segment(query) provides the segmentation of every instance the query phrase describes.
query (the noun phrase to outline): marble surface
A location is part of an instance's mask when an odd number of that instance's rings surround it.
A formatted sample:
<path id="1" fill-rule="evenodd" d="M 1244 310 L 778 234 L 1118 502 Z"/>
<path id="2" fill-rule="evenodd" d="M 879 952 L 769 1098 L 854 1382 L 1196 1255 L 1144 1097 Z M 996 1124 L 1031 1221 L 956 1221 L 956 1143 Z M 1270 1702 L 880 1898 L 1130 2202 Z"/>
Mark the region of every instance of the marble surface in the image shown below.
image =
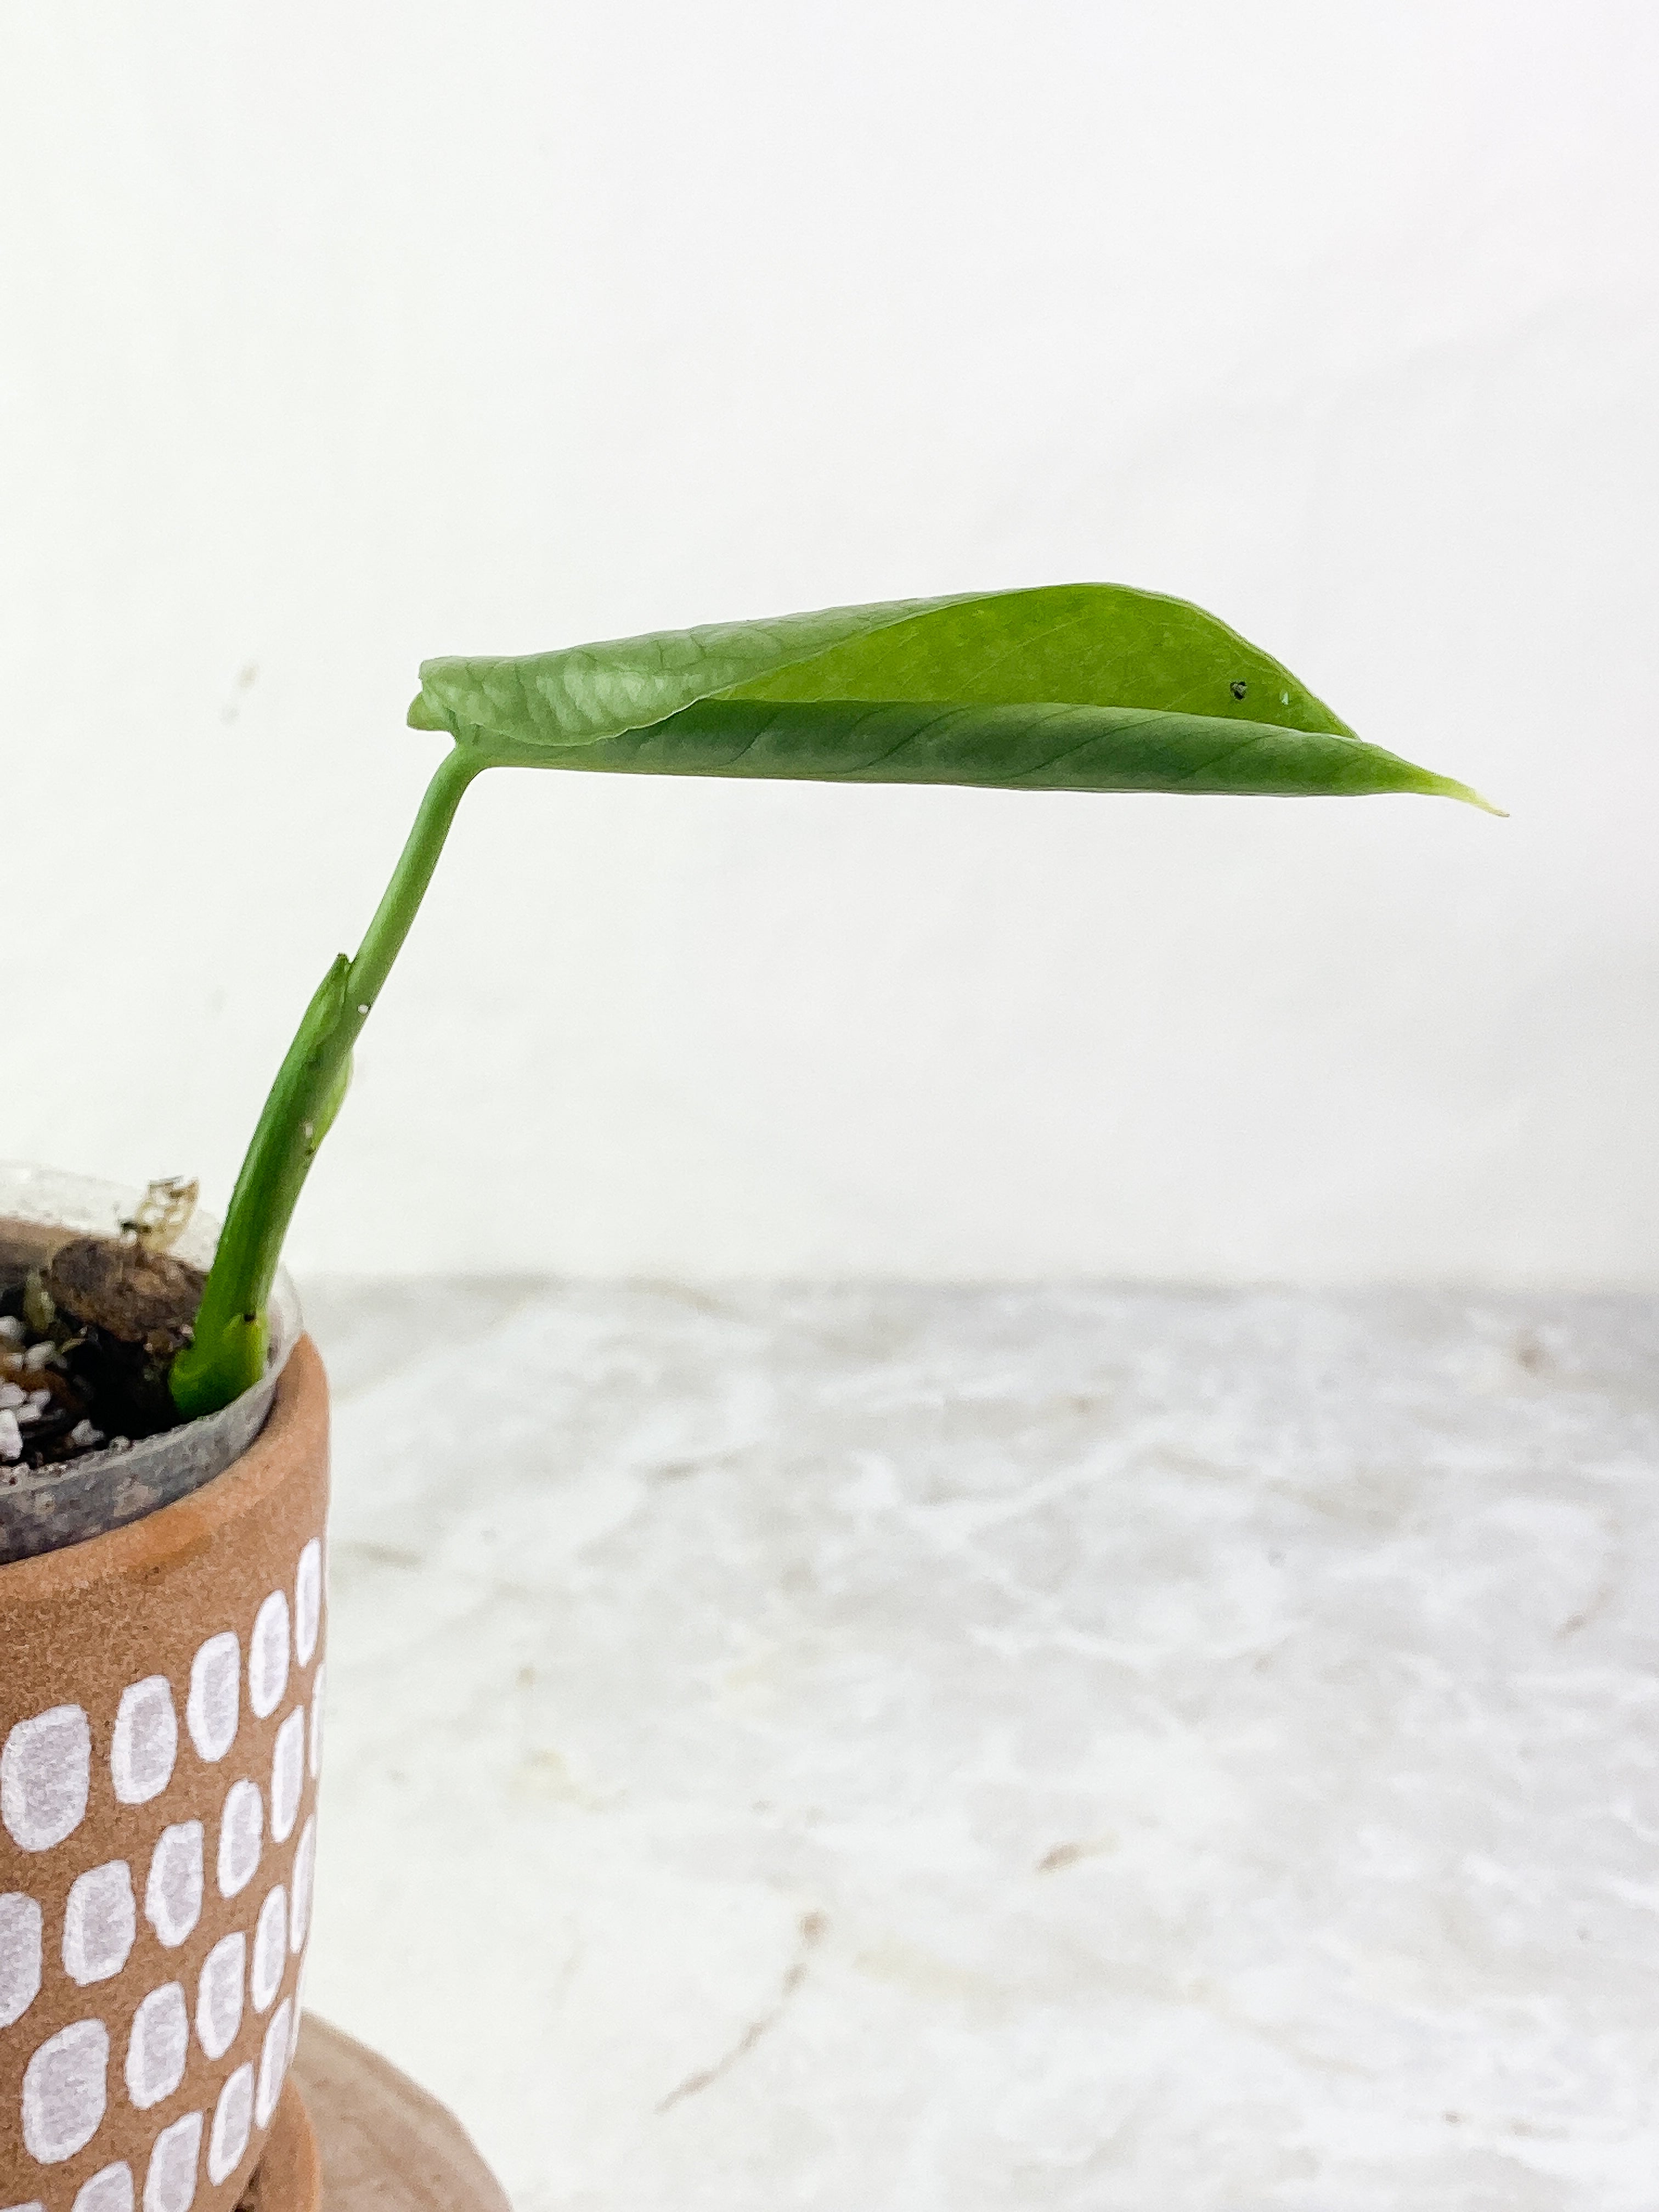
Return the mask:
<path id="1" fill-rule="evenodd" d="M 328 1765 L 310 2002 L 453 2103 L 525 2212 L 1659 2212 L 1659 1300 L 1153 1292 L 331 1285 L 307 1298 L 338 1396 Z"/>

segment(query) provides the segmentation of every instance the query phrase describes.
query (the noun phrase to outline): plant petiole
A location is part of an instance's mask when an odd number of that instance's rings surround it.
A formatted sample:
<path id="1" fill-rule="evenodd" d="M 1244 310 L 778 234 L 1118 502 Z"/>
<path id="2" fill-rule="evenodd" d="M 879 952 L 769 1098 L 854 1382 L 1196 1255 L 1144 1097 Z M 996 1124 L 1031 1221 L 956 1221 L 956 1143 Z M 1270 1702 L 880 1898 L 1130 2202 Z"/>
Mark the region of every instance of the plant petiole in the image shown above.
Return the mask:
<path id="1" fill-rule="evenodd" d="M 194 1341 L 173 1358 L 167 1380 L 175 1407 L 186 1419 L 217 1411 L 257 1382 L 264 1372 L 269 1296 L 289 1221 L 311 1164 L 349 1085 L 352 1049 L 419 909 L 463 793 L 489 758 L 459 744 L 443 759 L 428 786 L 395 870 L 355 958 L 338 956 L 312 1000 L 272 1085 L 238 1176 L 196 1320 Z"/>

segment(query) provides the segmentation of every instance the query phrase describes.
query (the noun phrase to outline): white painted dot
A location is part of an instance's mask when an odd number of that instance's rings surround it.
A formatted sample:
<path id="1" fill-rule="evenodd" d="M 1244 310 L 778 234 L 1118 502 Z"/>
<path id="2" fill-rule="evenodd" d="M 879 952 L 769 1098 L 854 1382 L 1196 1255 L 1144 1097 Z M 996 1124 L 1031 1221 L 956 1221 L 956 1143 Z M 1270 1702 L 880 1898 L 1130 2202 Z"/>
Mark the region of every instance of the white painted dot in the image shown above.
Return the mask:
<path id="1" fill-rule="evenodd" d="M 293 2015 L 289 2055 L 290 2063 L 296 2054 L 304 2014 L 305 1991 L 308 1960 L 302 1961 L 293 1999 Z"/>
<path id="2" fill-rule="evenodd" d="M 32 1898 L 18 1892 L 0 1896 L 0 2029 L 9 2026 L 25 2013 L 40 1990 L 42 1971 L 42 1914 L 40 1905 Z"/>
<path id="3" fill-rule="evenodd" d="M 165 1827 L 156 1844 L 146 1881 L 144 1912 L 161 1946 L 173 1949 L 186 1941 L 199 1920 L 203 1902 L 204 1865 L 204 1834 L 202 1822 L 194 1820 Z"/>
<path id="4" fill-rule="evenodd" d="M 235 1739 L 240 1715 L 240 1647 L 238 1638 L 228 1630 L 208 1638 L 198 1650 L 193 1660 L 186 1708 L 186 1722 L 193 1744 L 201 1759 L 212 1764 L 225 1757 Z"/>
<path id="5" fill-rule="evenodd" d="M 222 1814 L 217 1850 L 216 1877 L 221 1895 L 228 1898 L 239 1894 L 253 1877 L 261 1856 L 264 1818 L 263 1802 L 257 1785 L 245 1778 L 234 1784 L 227 1796 Z"/>
<path id="6" fill-rule="evenodd" d="M 258 1718 L 267 1718 L 276 1709 L 286 1691 L 289 1662 L 289 1612 L 286 1595 L 280 1590 L 270 1593 L 260 1606 L 255 1620 L 248 1655 L 248 1678 L 250 1705 Z"/>
<path id="7" fill-rule="evenodd" d="M 321 1761 L 325 1663 L 319 1663 L 314 1678 L 310 1717 L 309 1751 L 309 1771 L 313 1782 L 319 1778 Z"/>
<path id="8" fill-rule="evenodd" d="M 314 1538 L 307 1544 L 301 1555 L 296 1577 L 295 1617 L 295 1649 L 301 1666 L 309 1666 L 316 1647 L 321 1615 L 322 1565 L 320 1541 Z"/>
<path id="9" fill-rule="evenodd" d="M 268 1894 L 261 1908 L 256 1926 L 250 1982 L 252 2002 L 257 2014 L 267 2011 L 276 1996 L 287 1963 L 288 1899 L 284 1887 L 279 1884 Z"/>
<path id="10" fill-rule="evenodd" d="M 304 1784 L 306 1759 L 306 1716 L 303 1707 L 296 1707 L 282 1724 L 274 1744 L 270 1793 L 270 1824 L 273 1841 L 284 1843 L 294 1829 Z"/>
<path id="11" fill-rule="evenodd" d="M 196 2033 L 204 2054 L 211 2060 L 218 2060 L 228 2051 L 240 2027 L 243 2014 L 246 1944 L 245 1936 L 238 1930 L 219 1941 L 209 1953 L 200 1972 L 195 2014 Z"/>
<path id="12" fill-rule="evenodd" d="M 173 2094 L 181 2082 L 188 2057 L 190 2025 L 184 1989 L 175 1981 L 150 1992 L 137 2008 L 131 2033 L 124 2074 L 131 2102 L 144 2111 Z"/>
<path id="13" fill-rule="evenodd" d="M 0 1818 L 17 1846 L 27 1852 L 47 1850 L 62 1842 L 79 1825 L 86 1812 L 90 1779 L 90 1733 L 86 1712 L 77 1705 L 64 1705 L 17 1723 L 9 1732 L 0 1756 Z"/>
<path id="14" fill-rule="evenodd" d="M 284 1887 L 279 1884 L 269 1893 L 262 1905 L 256 1926 L 250 1982 L 252 1999 L 256 2014 L 267 2012 L 276 1996 L 287 1962 L 288 1899 Z"/>
<path id="15" fill-rule="evenodd" d="M 293 1887 L 290 1911 L 290 1948 L 297 1953 L 306 1942 L 311 1905 L 316 1839 L 316 1821 L 314 1814 L 307 1820 L 295 1852 L 292 1875 Z"/>
<path id="16" fill-rule="evenodd" d="M 227 2079 L 216 2104 L 210 2136 L 208 2169 L 210 2180 L 216 2186 L 225 2181 L 239 2164 L 247 2147 L 251 2130 L 254 2087 L 252 2064 L 243 2063 Z"/>
<path id="17" fill-rule="evenodd" d="M 46 2208 L 38 2199 L 27 2203 L 8 2208 L 8 2212 L 46 2212 Z"/>
<path id="18" fill-rule="evenodd" d="M 133 2212 L 134 2190 L 131 2169 L 124 2161 L 106 2166 L 83 2184 L 74 2198 L 72 2212 Z"/>
<path id="19" fill-rule="evenodd" d="M 260 2060 L 255 2115 L 258 2126 L 268 2127 L 278 2101 L 289 2062 L 291 2046 L 291 2005 L 286 1998 L 274 2014 L 264 2037 Z"/>
<path id="20" fill-rule="evenodd" d="M 131 1953 L 137 1934 L 137 1913 L 130 1869 L 125 1861 L 115 1861 L 88 1870 L 72 1883 L 65 1908 L 62 1948 L 63 1965 L 71 1978 L 82 1986 L 106 1981 L 122 1971 Z"/>
<path id="21" fill-rule="evenodd" d="M 102 2021 L 85 2019 L 62 2030 L 35 2051 L 25 2071 L 21 2101 L 24 2142 L 30 2154 L 40 2164 L 58 2164 L 82 2149 L 96 2133 L 106 2112 L 109 2037 Z"/>
<path id="22" fill-rule="evenodd" d="M 170 1684 L 165 1676 L 153 1675 L 124 1690 L 119 1703 L 111 1747 L 112 1778 L 117 1799 L 126 1805 L 148 1802 L 164 1790 L 173 1774 L 178 1748 L 178 1726 Z"/>
<path id="23" fill-rule="evenodd" d="M 143 2212 L 189 2212 L 195 2197 L 204 2122 L 204 2114 L 196 2111 L 183 2117 L 159 2133 L 151 2152 L 143 2194 Z"/>

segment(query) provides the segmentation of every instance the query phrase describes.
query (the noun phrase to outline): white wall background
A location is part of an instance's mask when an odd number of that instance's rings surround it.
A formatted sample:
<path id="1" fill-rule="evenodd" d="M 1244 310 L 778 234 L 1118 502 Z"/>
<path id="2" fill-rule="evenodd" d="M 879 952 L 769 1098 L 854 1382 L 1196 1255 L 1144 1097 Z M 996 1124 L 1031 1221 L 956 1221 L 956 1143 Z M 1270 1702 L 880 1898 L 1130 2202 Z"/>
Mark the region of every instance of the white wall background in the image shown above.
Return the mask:
<path id="1" fill-rule="evenodd" d="M 1366 734 L 1491 791 L 1511 821 L 1416 800 L 1273 805 L 494 776 L 475 791 L 295 1226 L 295 1259 L 319 1267 L 1659 1281 L 1659 914 L 1656 914 L 1656 11 L 1641 3 L 888 1 L 146 6 L 0 3 L 1 1151 L 131 1177 L 195 1169 L 220 1200 L 290 1026 L 332 953 L 356 942 L 440 744 L 400 726 L 424 653 L 538 647 L 704 618 L 1073 577 L 1120 579 L 1194 596 L 1280 653 Z"/>

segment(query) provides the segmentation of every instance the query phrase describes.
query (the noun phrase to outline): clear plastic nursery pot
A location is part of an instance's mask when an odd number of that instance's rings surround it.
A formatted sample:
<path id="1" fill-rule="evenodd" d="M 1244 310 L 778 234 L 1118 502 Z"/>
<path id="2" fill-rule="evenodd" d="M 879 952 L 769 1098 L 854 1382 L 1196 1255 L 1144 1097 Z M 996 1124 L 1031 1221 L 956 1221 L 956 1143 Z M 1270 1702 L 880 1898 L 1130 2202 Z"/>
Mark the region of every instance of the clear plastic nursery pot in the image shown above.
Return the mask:
<path id="1" fill-rule="evenodd" d="M 267 2146 L 304 2123 L 283 2088 L 296 2043 L 314 1858 L 325 1629 L 324 1540 L 328 1486 L 328 1401 L 323 1371 L 285 1278 L 273 1303 L 271 1371 L 222 1414 L 36 1475 L 0 1467 L 0 2205 L 58 2212 L 230 2212 Z M 9 1249 L 116 1230 L 137 1194 L 44 1170 L 0 1167 L 0 1239 Z M 215 1225 L 196 1223 L 177 1249 L 186 1260 L 210 1258 Z"/>

